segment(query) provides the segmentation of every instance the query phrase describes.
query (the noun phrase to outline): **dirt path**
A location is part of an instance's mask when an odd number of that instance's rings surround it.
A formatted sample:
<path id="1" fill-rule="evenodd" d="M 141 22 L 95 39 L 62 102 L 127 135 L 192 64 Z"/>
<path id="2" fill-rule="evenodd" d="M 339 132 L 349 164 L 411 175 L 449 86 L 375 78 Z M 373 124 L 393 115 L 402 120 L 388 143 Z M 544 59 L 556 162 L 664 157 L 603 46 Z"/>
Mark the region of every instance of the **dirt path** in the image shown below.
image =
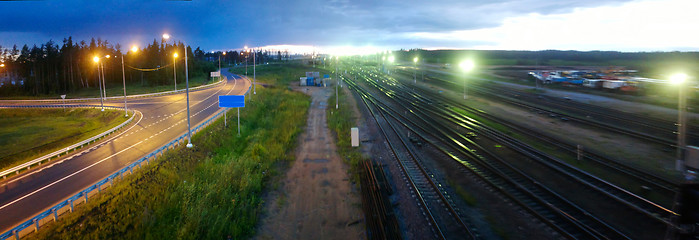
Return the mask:
<path id="1" fill-rule="evenodd" d="M 365 235 L 362 222 L 363 216 L 360 203 L 359 193 L 352 189 L 347 172 L 348 168 L 342 161 L 337 153 L 335 143 L 330 131 L 327 127 L 326 118 L 327 99 L 331 94 L 330 88 L 309 87 L 306 92 L 312 96 L 312 102 L 309 110 L 306 129 L 300 137 L 296 155 L 296 160 L 286 174 L 279 189 L 273 191 L 266 200 L 266 215 L 262 219 L 255 239 L 364 239 Z"/>

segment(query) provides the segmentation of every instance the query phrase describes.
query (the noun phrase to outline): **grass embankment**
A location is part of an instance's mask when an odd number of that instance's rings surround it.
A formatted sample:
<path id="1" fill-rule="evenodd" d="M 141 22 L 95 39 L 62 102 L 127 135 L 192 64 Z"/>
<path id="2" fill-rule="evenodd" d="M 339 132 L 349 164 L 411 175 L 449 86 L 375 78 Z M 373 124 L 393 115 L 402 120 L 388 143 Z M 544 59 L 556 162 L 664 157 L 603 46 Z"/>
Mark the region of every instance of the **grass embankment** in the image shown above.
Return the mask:
<path id="1" fill-rule="evenodd" d="M 247 103 L 245 108 L 241 109 L 241 136 L 237 136 L 236 114 L 229 114 L 229 127 L 224 129 L 222 118 L 193 137 L 194 149 L 188 149 L 183 146 L 168 152 L 144 168 L 129 175 L 99 196 L 92 199 L 85 205 L 76 208 L 76 212 L 67 215 L 56 223 L 50 224 L 33 237 L 44 239 L 205 239 L 246 238 L 252 236 L 263 205 L 261 194 L 267 181 L 278 174 L 276 165 L 293 159 L 291 152 L 297 142 L 296 138 L 305 124 L 309 98 L 301 93 L 295 93 L 283 88 L 259 88 L 255 100 Z"/>
<path id="2" fill-rule="evenodd" d="M 334 92 L 330 97 L 328 101 L 327 118 L 328 127 L 333 131 L 336 142 L 338 153 L 345 162 L 349 164 L 351 173 L 354 180 L 357 182 L 359 172 L 362 162 L 368 160 L 361 154 L 360 149 L 351 147 L 351 139 L 349 136 L 352 127 L 356 127 L 357 116 L 348 102 L 353 99 L 346 95 L 345 91 L 339 91 L 338 100 L 340 104 L 338 109 L 334 109 L 336 96 Z"/>
<path id="3" fill-rule="evenodd" d="M 98 109 L 69 108 L 65 109 L 0 109 L 0 147 L 0 170 L 11 167 L 71 145 L 108 130 L 124 122 L 127 118 L 123 117 L 123 112 L 115 110 L 106 110 L 102 112 Z"/>

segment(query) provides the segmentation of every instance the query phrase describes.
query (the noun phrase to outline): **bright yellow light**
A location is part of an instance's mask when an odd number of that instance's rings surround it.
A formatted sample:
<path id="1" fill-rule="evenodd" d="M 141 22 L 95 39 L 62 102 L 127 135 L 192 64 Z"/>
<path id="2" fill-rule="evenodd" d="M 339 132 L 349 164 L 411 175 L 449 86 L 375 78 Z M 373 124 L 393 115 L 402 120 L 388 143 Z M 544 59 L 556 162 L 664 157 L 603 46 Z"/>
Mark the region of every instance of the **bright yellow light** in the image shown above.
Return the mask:
<path id="1" fill-rule="evenodd" d="M 414 63 L 417 63 L 418 62 L 418 58 L 416 56 L 413 60 Z"/>
<path id="2" fill-rule="evenodd" d="M 5 67 L 5 64 L 0 64 L 0 67 Z"/>
<path id="3" fill-rule="evenodd" d="M 96 64 L 97 63 L 99 62 L 99 57 L 95 56 L 94 55 L 93 60 Z"/>
<path id="4" fill-rule="evenodd" d="M 164 39 L 168 40 L 170 37 L 170 35 L 166 33 L 162 35 L 163 39 Z"/>
<path id="5" fill-rule="evenodd" d="M 465 60 L 459 64 L 459 67 L 463 70 L 467 72 L 472 70 L 475 66 L 474 62 L 471 60 Z"/>
<path id="6" fill-rule="evenodd" d="M 225 56 L 226 54 L 226 52 L 221 53 Z"/>
<path id="7" fill-rule="evenodd" d="M 131 51 L 135 53 L 138 52 L 139 48 L 135 45 L 133 45 L 131 49 Z"/>
<path id="8" fill-rule="evenodd" d="M 174 53 L 173 56 L 175 58 L 179 57 L 178 56 L 178 53 Z"/>
<path id="9" fill-rule="evenodd" d="M 106 58 L 110 58 L 111 56 L 110 55 L 106 55 Z"/>
<path id="10" fill-rule="evenodd" d="M 395 57 L 393 56 L 389 56 L 388 58 L 389 62 L 393 63 L 395 61 Z"/>
<path id="11" fill-rule="evenodd" d="M 678 73 L 671 76 L 670 79 L 671 83 L 676 84 L 680 84 L 686 81 L 686 80 L 688 76 L 686 74 L 682 73 Z"/>

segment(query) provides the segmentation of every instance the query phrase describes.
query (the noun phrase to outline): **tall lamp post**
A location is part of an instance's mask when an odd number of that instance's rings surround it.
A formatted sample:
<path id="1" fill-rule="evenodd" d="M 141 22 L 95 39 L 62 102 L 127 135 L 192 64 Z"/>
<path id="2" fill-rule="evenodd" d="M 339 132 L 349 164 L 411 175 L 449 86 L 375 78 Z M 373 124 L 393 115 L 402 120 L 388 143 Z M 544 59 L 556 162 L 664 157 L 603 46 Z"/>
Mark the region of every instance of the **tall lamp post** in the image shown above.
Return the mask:
<path id="1" fill-rule="evenodd" d="M 684 85 L 688 75 L 680 73 L 681 74 L 676 74 L 671 77 L 670 81 L 678 86 L 679 90 L 678 103 L 678 121 L 677 125 L 678 129 L 677 142 L 677 151 L 676 170 L 684 171 L 686 142 L 686 98 L 685 94 L 686 88 Z"/>
<path id="2" fill-rule="evenodd" d="M 257 55 L 257 50 L 256 52 L 254 48 L 252 51 L 252 94 L 257 94 L 257 85 L 255 85 L 256 74 L 255 67 L 256 63 L 255 62 L 255 55 Z"/>
<path id="3" fill-rule="evenodd" d="M 335 58 L 336 60 L 335 64 L 336 66 L 336 72 L 335 70 L 336 76 L 336 109 L 340 108 L 339 107 L 339 92 L 338 88 L 339 84 L 338 69 L 338 58 L 340 58 L 336 56 Z"/>
<path id="4" fill-rule="evenodd" d="M 125 75 L 124 58 L 124 54 L 121 54 L 122 72 L 123 87 L 124 97 L 124 101 L 125 117 L 128 117 L 127 100 L 126 96 Z M 135 53 L 138 51 L 138 47 L 134 45 L 131 49 L 132 52 Z"/>
<path id="5" fill-rule="evenodd" d="M 101 107 L 101 111 L 104 111 L 104 107 L 103 102 L 104 98 L 102 96 L 102 91 L 101 76 L 102 76 L 100 73 L 100 59 L 98 56 L 94 56 L 93 59 L 93 60 L 96 64 L 97 68 L 98 82 L 99 91 L 100 95 Z"/>
<path id="6" fill-rule="evenodd" d="M 186 94 L 187 116 L 188 138 L 188 142 L 186 146 L 187 148 L 191 148 L 194 146 L 191 142 L 191 140 L 192 136 L 191 131 L 190 108 L 188 79 L 188 56 L 187 45 L 188 44 L 184 43 L 185 63 L 185 68 L 186 90 Z M 167 34 L 163 34 L 163 39 L 168 39 L 171 37 Z"/>
<path id="7" fill-rule="evenodd" d="M 220 57 L 219 55 L 219 74 L 221 72 Z M 226 54 L 225 50 L 224 52 L 223 50 L 222 55 L 225 56 Z M 219 78 L 221 78 L 223 77 L 219 75 Z"/>
<path id="8" fill-rule="evenodd" d="M 174 83 L 174 87 L 175 91 L 177 91 L 176 74 L 176 60 L 178 56 L 178 53 L 174 53 L 173 56 L 173 69 Z"/>
<path id="9" fill-rule="evenodd" d="M 416 71 L 417 67 L 416 66 L 418 61 L 418 57 L 416 57 L 413 59 L 414 65 L 414 82 L 416 85 Z"/>
<path id="10" fill-rule="evenodd" d="M 466 74 L 474 68 L 474 62 L 470 60 L 467 60 L 460 63 L 459 66 L 464 72 L 464 93 L 463 98 L 466 99 L 467 99 L 467 89 L 466 78 Z"/>
<path id="11" fill-rule="evenodd" d="M 245 60 L 245 75 L 247 78 L 248 70 L 247 72 L 248 66 L 248 60 L 249 54 L 249 50 L 247 46 L 244 46 L 244 52 L 246 53 Z"/>

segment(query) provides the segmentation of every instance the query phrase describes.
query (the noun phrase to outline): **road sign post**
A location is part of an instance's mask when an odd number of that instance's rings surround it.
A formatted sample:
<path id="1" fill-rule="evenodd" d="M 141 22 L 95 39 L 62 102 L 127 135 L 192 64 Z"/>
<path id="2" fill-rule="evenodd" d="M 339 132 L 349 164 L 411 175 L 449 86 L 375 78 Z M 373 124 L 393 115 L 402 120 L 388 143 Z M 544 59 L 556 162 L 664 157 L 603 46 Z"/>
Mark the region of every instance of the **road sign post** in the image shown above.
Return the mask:
<path id="1" fill-rule="evenodd" d="M 245 95 L 220 95 L 219 98 L 219 107 L 228 108 L 237 108 L 238 118 L 238 134 L 240 137 L 240 117 L 239 110 L 240 108 L 245 106 Z M 226 118 L 226 113 L 224 110 L 224 125 L 228 126 L 227 125 L 225 118 Z"/>

